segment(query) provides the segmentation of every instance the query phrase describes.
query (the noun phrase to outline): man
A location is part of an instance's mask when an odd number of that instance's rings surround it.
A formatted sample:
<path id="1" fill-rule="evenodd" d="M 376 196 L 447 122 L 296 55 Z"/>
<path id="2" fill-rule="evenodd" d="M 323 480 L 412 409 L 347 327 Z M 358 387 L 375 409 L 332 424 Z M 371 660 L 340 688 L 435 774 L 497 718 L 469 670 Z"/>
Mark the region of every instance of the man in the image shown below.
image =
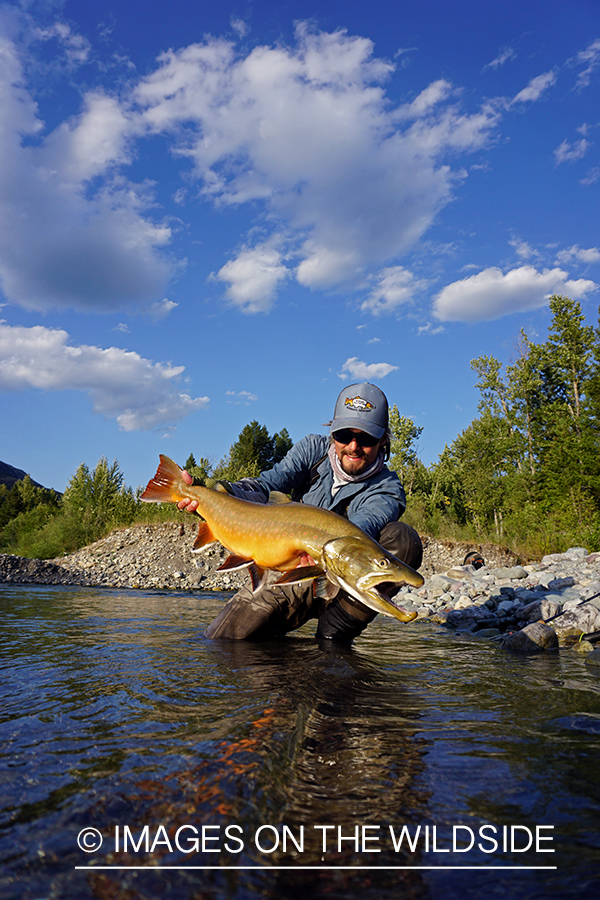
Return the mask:
<path id="1" fill-rule="evenodd" d="M 406 506 L 404 490 L 396 474 L 387 468 L 385 461 L 389 456 L 390 438 L 387 399 L 380 389 L 368 383 L 347 386 L 339 395 L 330 427 L 330 436 L 310 434 L 295 444 L 282 461 L 256 478 L 245 478 L 235 483 L 222 483 L 230 493 L 240 498 L 266 503 L 271 490 L 289 493 L 296 500 L 333 511 L 345 516 L 389 551 L 413 568 L 418 569 L 422 561 L 422 546 L 418 534 L 409 526 L 398 521 Z M 280 573 L 276 572 L 254 593 L 249 585 L 241 589 L 228 603 L 206 631 L 209 638 L 245 639 L 278 637 L 300 626 L 313 617 L 318 619 L 317 638 L 350 642 L 377 614 L 341 590 L 331 601 L 315 595 L 312 584 L 273 585 Z M 195 501 L 184 500 L 177 505 L 191 513 L 197 508 Z M 312 564 L 308 557 L 303 563 Z"/>

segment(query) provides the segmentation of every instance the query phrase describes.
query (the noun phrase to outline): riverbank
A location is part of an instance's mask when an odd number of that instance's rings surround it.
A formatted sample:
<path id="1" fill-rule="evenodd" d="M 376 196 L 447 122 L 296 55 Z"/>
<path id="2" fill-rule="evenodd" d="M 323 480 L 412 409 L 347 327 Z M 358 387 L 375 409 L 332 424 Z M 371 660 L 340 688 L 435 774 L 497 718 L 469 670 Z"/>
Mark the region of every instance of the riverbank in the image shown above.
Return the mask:
<path id="1" fill-rule="evenodd" d="M 105 538 L 66 556 L 50 560 L 34 560 L 0 554 L 0 582 L 54 584 L 69 584 L 90 586 L 145 589 L 210 590 L 235 591 L 247 578 L 245 571 L 222 573 L 216 571 L 228 554 L 220 545 L 215 545 L 198 554 L 191 553 L 191 549 L 197 533 L 197 523 L 192 522 L 139 525 L 114 531 Z M 508 549 L 487 545 L 444 542 L 425 537 L 423 563 L 420 570 L 425 577 L 442 572 L 462 562 L 468 550 L 477 550 L 492 567 L 515 564 L 518 560 Z"/>
<path id="2" fill-rule="evenodd" d="M 594 650 L 595 632 L 600 632 L 600 553 L 589 553 L 585 548 L 573 548 L 565 553 L 544 557 L 541 561 L 522 564 L 510 550 L 492 545 L 444 542 L 425 537 L 422 573 L 426 582 L 420 590 L 403 589 L 402 604 L 406 609 L 416 611 L 420 620 L 430 619 L 457 630 L 500 641 L 509 649 L 529 652 L 575 646 L 580 651 L 590 653 Z M 220 573 L 216 571 L 228 554 L 219 544 L 210 547 L 200 554 L 192 554 L 191 549 L 197 530 L 195 523 L 137 525 L 114 532 L 105 538 L 68 556 L 50 560 L 33 560 L 0 554 L 0 583 L 58 584 L 150 590 L 235 591 L 245 582 L 246 571 Z M 486 562 L 480 569 L 462 565 L 466 552 L 476 549 Z"/>

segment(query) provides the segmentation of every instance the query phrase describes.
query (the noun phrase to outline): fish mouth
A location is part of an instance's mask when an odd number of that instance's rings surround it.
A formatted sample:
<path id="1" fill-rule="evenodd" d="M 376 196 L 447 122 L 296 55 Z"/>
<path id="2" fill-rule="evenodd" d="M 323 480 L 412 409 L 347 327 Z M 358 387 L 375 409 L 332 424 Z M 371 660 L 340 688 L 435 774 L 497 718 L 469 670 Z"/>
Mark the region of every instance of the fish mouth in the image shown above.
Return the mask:
<path id="1" fill-rule="evenodd" d="M 395 582 L 385 582 L 385 581 L 371 586 L 381 596 L 383 600 L 396 605 L 394 598 L 399 591 L 402 584 Z"/>
<path id="2" fill-rule="evenodd" d="M 375 583 L 370 576 L 360 580 L 357 586 L 368 594 L 375 594 L 378 602 L 379 610 L 385 614 L 393 617 L 405 622 L 410 622 L 418 616 L 416 611 L 409 612 L 403 609 L 396 601 L 396 597 L 401 586 L 406 582 L 388 581 L 383 580 Z"/>

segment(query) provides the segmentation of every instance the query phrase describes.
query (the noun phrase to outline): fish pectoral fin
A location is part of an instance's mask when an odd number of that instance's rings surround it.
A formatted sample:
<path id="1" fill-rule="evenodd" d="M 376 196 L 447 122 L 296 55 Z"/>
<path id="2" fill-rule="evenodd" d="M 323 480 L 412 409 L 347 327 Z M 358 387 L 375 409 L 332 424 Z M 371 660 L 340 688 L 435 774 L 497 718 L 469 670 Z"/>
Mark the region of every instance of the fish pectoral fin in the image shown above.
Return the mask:
<path id="1" fill-rule="evenodd" d="M 303 566 L 297 567 L 286 572 L 274 583 L 278 585 L 292 584 L 315 579 L 324 575 L 324 570 L 318 565 L 312 566 Z"/>
<path id="2" fill-rule="evenodd" d="M 241 569 L 250 565 L 254 561 L 250 558 L 240 556 L 232 553 L 227 558 L 217 569 L 217 571 L 227 571 Z"/>
<path id="3" fill-rule="evenodd" d="M 210 527 L 207 522 L 201 521 L 199 524 L 198 534 L 192 548 L 192 552 L 199 552 L 207 546 L 217 542 Z"/>
<path id="4" fill-rule="evenodd" d="M 267 575 L 266 571 L 254 562 L 251 562 L 248 567 L 251 580 L 252 588 L 253 592 L 257 591 L 265 583 Z"/>
<path id="5" fill-rule="evenodd" d="M 340 589 L 337 585 L 332 582 L 324 575 L 316 579 L 313 584 L 313 596 L 316 597 L 330 600 L 337 596 Z"/>

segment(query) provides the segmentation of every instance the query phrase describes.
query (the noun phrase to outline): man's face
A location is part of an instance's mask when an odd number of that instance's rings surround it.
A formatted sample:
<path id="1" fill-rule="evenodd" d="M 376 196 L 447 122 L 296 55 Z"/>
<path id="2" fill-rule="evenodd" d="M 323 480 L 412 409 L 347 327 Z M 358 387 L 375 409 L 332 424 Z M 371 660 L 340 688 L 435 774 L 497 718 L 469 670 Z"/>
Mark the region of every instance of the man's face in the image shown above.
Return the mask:
<path id="1" fill-rule="evenodd" d="M 379 440 L 370 446 L 367 445 L 374 439 L 358 429 L 343 429 L 342 431 L 334 433 L 333 437 L 336 454 L 345 473 L 353 476 L 360 475 L 376 461 L 383 439 Z"/>

